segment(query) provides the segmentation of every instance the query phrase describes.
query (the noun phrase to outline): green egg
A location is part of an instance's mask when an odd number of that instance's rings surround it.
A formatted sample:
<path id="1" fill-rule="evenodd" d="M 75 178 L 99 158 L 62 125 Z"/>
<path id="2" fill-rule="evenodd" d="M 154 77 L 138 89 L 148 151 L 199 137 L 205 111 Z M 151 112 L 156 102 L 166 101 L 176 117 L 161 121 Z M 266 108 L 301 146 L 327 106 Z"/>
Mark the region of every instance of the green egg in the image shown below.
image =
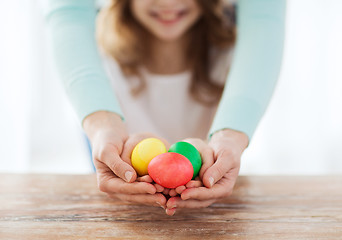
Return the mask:
<path id="1" fill-rule="evenodd" d="M 202 165 L 202 161 L 201 156 L 199 152 L 192 144 L 185 142 L 180 141 L 182 142 L 177 142 L 172 145 L 168 151 L 169 152 L 173 152 L 178 153 L 186 157 L 191 163 L 193 167 L 194 172 L 192 180 L 193 179 L 198 175 Z"/>

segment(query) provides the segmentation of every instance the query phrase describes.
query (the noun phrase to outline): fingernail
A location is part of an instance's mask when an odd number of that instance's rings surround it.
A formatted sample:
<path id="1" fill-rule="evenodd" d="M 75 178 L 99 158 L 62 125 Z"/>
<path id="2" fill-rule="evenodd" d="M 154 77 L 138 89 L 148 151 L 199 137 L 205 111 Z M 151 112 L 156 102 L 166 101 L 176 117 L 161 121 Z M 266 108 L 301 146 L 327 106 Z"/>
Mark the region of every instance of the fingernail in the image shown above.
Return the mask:
<path id="1" fill-rule="evenodd" d="M 164 205 L 163 207 L 161 203 L 157 202 L 156 202 L 159 206 L 165 210 L 165 209 Z"/>
<path id="2" fill-rule="evenodd" d="M 181 195 L 182 200 L 188 200 L 189 198 L 189 196 L 183 195 Z"/>
<path id="3" fill-rule="evenodd" d="M 213 177 L 209 177 L 210 188 L 211 187 L 212 187 L 214 183 L 214 178 Z"/>
<path id="4" fill-rule="evenodd" d="M 174 209 L 166 209 L 165 211 L 167 215 L 172 216 L 175 214 L 176 210 Z"/>
<path id="5" fill-rule="evenodd" d="M 125 173 L 125 177 L 127 182 L 130 182 L 131 178 L 132 180 L 133 173 L 129 171 L 126 171 Z"/>
<path id="6" fill-rule="evenodd" d="M 171 216 L 173 216 L 176 212 L 176 210 L 174 210 Z"/>

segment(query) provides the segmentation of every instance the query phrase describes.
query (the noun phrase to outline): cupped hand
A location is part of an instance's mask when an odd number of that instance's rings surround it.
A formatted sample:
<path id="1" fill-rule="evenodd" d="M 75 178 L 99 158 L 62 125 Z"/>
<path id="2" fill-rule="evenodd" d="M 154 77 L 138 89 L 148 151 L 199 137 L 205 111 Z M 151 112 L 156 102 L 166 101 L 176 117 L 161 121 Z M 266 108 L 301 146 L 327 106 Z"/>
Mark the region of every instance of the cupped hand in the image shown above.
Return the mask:
<path id="1" fill-rule="evenodd" d="M 232 192 L 239 172 L 241 155 L 248 145 L 248 137 L 244 133 L 228 129 L 224 129 L 215 133 L 208 144 L 200 139 L 188 139 L 184 140 L 194 145 L 198 149 L 201 154 L 203 163 L 199 176 L 202 181 L 191 181 L 185 186 L 186 188 L 181 193 L 180 197 L 171 197 L 167 202 L 166 207 L 167 205 L 166 213 L 169 215 L 173 215 L 177 208 L 201 208 L 206 207 L 223 198 L 230 196 Z"/>
<path id="2" fill-rule="evenodd" d="M 162 141 L 167 149 L 169 149 L 170 145 L 166 139 L 162 138 L 159 137 L 152 133 L 143 133 L 133 134 L 129 135 L 128 139 L 125 141 L 123 149 L 121 156 L 122 160 L 128 164 L 131 165 L 131 158 L 132 152 L 134 148 L 138 143 L 147 138 L 156 138 Z M 162 197 L 162 201 L 159 201 L 160 205 L 164 208 L 166 207 L 166 200 L 165 196 L 167 191 L 165 188 L 158 184 L 153 182 L 152 178 L 148 175 L 138 177 L 138 181 L 143 182 L 145 182 L 151 184 L 155 187 L 157 194 L 161 199 Z"/>
<path id="3" fill-rule="evenodd" d="M 96 170 L 98 185 L 100 190 L 106 193 L 111 197 L 120 199 L 124 201 L 157 206 L 165 206 L 166 200 L 162 194 L 157 192 L 157 188 L 152 184 L 144 179 L 137 181 L 137 174 L 129 162 L 123 160 L 121 157 L 125 148 L 125 144 L 129 139 L 125 126 L 120 117 L 120 116 L 114 113 L 99 111 L 101 112 L 96 112 L 86 117 L 83 123 L 83 126 L 91 142 L 93 154 L 93 159 Z"/>

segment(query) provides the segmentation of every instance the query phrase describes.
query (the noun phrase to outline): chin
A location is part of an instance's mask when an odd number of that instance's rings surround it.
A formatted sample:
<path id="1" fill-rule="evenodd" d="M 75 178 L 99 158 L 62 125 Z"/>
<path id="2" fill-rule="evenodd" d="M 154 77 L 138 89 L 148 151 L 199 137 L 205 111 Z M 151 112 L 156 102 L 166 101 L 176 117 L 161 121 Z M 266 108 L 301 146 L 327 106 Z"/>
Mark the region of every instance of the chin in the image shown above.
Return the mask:
<path id="1" fill-rule="evenodd" d="M 171 42 L 176 41 L 180 39 L 180 36 L 176 35 L 178 36 L 174 36 L 170 35 L 168 36 L 158 36 L 158 39 L 165 42 Z"/>
<path id="2" fill-rule="evenodd" d="M 167 31 L 169 32 L 162 32 L 154 33 L 153 35 L 159 39 L 159 40 L 167 42 L 175 41 L 181 39 L 184 35 L 184 33 L 182 32 L 173 32 Z"/>

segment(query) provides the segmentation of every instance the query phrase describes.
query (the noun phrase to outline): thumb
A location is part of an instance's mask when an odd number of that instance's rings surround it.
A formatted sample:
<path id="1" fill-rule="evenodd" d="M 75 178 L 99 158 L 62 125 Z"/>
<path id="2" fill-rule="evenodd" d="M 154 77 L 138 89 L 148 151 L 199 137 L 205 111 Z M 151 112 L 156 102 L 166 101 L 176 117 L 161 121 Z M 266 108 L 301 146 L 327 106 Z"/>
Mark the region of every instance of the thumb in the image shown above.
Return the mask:
<path id="1" fill-rule="evenodd" d="M 101 155 L 101 159 L 98 160 L 100 161 L 107 165 L 112 171 L 115 175 L 127 182 L 133 182 L 137 179 L 137 175 L 135 171 L 132 166 L 125 162 L 120 158 L 119 154 L 115 152 L 111 152 L 107 150 L 105 150 Z"/>
<path id="2" fill-rule="evenodd" d="M 232 155 L 227 153 L 228 152 L 224 152 L 218 156 L 215 163 L 204 172 L 203 177 L 203 183 L 206 187 L 210 188 L 217 182 L 232 168 L 233 168 L 233 160 Z"/>

